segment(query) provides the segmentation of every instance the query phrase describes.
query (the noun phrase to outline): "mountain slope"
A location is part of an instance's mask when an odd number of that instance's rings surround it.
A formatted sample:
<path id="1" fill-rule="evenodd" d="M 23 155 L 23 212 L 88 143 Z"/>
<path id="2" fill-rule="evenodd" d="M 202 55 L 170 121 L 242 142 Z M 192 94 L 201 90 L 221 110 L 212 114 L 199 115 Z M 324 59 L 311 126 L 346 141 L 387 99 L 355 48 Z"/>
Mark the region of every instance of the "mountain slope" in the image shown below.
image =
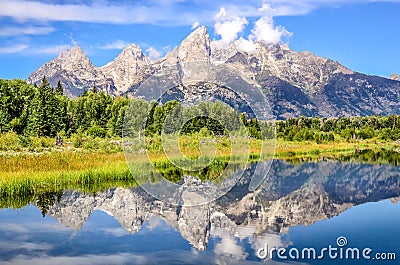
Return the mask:
<path id="1" fill-rule="evenodd" d="M 82 50 L 77 45 L 59 55 L 58 57 L 43 65 L 28 77 L 27 82 L 33 84 L 40 84 L 43 77 L 45 76 L 48 80 L 51 86 L 55 87 L 58 81 L 60 81 L 67 95 L 74 96 L 80 95 L 85 89 L 92 89 L 95 84 L 97 88 L 108 93 L 114 93 L 115 91 L 114 83 L 112 79 L 106 77 L 101 71 L 96 68 Z"/>
<path id="2" fill-rule="evenodd" d="M 400 82 L 376 76 L 371 76 L 358 73 L 350 75 L 336 74 L 330 79 L 328 84 L 316 95 L 313 97 L 324 97 L 326 100 L 326 104 L 333 107 L 333 111 L 328 112 L 324 111 L 323 105 L 319 106 L 321 116 L 359 116 L 374 115 L 378 114 L 387 115 L 395 113 L 400 113 Z"/>
<path id="3" fill-rule="evenodd" d="M 244 49 L 243 45 L 236 41 L 226 48 L 219 51 L 217 47 L 213 55 L 214 60 L 222 61 L 229 64 L 233 64 L 244 72 L 250 75 L 252 74 L 260 76 L 275 76 L 292 85 L 306 90 L 313 91 L 319 90 L 327 83 L 331 76 L 337 73 L 352 74 L 353 71 L 336 62 L 326 58 L 318 57 L 309 52 L 298 52 L 290 50 L 287 45 L 271 45 L 267 46 L 260 43 L 255 43 L 251 49 Z"/>
<path id="4" fill-rule="evenodd" d="M 140 47 L 132 44 L 127 46 L 118 56 L 115 60 L 104 66 L 96 69 L 80 48 L 75 47 L 41 67 L 30 76 L 27 81 L 31 83 L 39 83 L 43 76 L 47 77 L 53 86 L 60 80 L 69 95 L 76 96 L 86 89 L 94 85 L 114 95 L 124 95 L 135 96 L 138 88 L 149 76 L 168 66 L 176 66 L 179 70 L 179 75 L 171 77 L 171 83 L 175 84 L 172 92 L 168 95 L 168 99 L 187 100 L 196 97 L 196 93 L 191 94 L 195 89 L 196 84 L 186 84 L 184 80 L 188 80 L 195 75 L 201 73 L 201 67 L 196 67 L 196 62 L 206 63 L 213 62 L 229 67 L 240 73 L 242 79 L 260 85 L 270 102 L 273 113 L 277 118 L 282 119 L 299 116 L 317 116 L 326 117 L 400 113 L 400 79 L 396 74 L 389 79 L 357 73 L 330 59 L 318 57 L 309 52 L 299 52 L 290 50 L 287 45 L 264 45 L 260 43 L 243 44 L 243 39 L 234 42 L 227 47 L 220 47 L 217 42 L 211 41 L 206 27 L 199 27 L 183 40 L 180 45 L 160 59 L 155 62 L 145 55 Z M 213 93 L 216 98 L 225 98 L 221 91 Z M 197 86 L 201 89 L 205 84 L 200 82 Z"/>
<path id="5" fill-rule="evenodd" d="M 119 92 L 124 92 L 128 89 L 134 84 L 140 83 L 146 67 L 152 65 L 153 61 L 143 53 L 142 49 L 138 46 L 133 44 L 130 44 L 121 52 L 115 60 L 104 66 L 97 68 L 101 71 L 109 78 L 113 80 L 115 85 L 118 89 Z"/>

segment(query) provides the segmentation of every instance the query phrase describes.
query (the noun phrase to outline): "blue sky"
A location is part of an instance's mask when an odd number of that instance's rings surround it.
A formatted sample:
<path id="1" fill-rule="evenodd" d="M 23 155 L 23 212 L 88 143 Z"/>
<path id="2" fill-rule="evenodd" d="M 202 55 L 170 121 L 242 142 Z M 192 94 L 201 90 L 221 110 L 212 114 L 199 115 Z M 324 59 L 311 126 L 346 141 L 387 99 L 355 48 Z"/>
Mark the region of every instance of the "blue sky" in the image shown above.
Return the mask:
<path id="1" fill-rule="evenodd" d="M 163 55 L 177 45 L 198 25 L 207 25 L 212 39 L 221 45 L 227 45 L 240 37 L 244 44 L 256 41 L 268 43 L 288 42 L 290 49 L 301 51 L 310 51 L 318 55 L 336 60 L 356 71 L 384 76 L 400 71 L 400 0 L 352 0 L 249 0 L 245 1 L 235 0 L 230 1 L 214 0 L 152 0 L 148 1 L 134 0 L 111 1 L 107 0 L 34 0 L 0 0 L 0 78 L 25 78 L 39 66 L 55 57 L 59 53 L 71 46 L 78 45 L 85 51 L 96 66 L 101 66 L 114 59 L 127 43 L 134 43 L 140 45 L 146 53 L 155 58 Z"/>

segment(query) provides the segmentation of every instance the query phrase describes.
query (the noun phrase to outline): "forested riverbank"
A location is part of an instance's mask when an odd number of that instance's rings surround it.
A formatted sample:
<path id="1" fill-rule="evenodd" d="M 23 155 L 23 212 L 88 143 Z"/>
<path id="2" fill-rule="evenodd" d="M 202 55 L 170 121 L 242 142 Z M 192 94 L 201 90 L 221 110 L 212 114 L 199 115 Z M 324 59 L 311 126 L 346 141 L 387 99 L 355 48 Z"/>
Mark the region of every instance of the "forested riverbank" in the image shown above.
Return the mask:
<path id="1" fill-rule="evenodd" d="M 364 148 L 398 150 L 400 135 L 400 115 L 385 116 L 351 117 L 334 118 L 302 117 L 267 123 L 261 122 L 246 113 L 240 113 L 219 102 L 215 103 L 205 102 L 193 107 L 185 107 L 175 100 L 163 103 L 153 101 L 149 103 L 141 100 L 125 97 L 114 97 L 94 88 L 75 98 L 69 98 L 63 94 L 63 89 L 60 84 L 53 89 L 44 77 L 42 85 L 38 87 L 30 85 L 21 80 L 0 80 L 0 155 L 5 156 L 34 155 L 70 151 L 83 153 L 88 152 L 110 154 L 123 152 L 122 137 L 127 110 L 134 114 L 141 113 L 147 117 L 142 131 L 134 129 L 127 137 L 140 137 L 140 133 L 146 140 L 144 148 L 153 153 L 162 152 L 161 141 L 162 133 L 178 134 L 183 148 L 195 154 L 202 139 L 218 137 L 217 142 L 222 155 L 227 154 L 231 146 L 232 134 L 249 138 L 253 153 L 259 152 L 260 141 L 277 139 L 277 157 L 286 157 L 294 155 L 355 150 Z M 56 145 L 56 135 L 64 139 L 62 145 Z"/>

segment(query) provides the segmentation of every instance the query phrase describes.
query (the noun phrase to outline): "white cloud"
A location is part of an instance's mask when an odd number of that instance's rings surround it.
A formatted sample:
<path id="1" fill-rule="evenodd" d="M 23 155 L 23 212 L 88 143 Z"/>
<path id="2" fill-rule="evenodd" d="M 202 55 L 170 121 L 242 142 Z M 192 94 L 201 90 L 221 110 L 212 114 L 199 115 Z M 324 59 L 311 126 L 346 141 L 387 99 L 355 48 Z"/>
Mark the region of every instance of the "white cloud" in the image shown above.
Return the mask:
<path id="1" fill-rule="evenodd" d="M 226 264 L 237 263 L 246 259 L 249 254 L 248 254 L 243 246 L 239 244 L 237 238 L 231 235 L 229 231 L 225 229 L 218 228 L 213 231 L 213 234 L 221 238 L 221 241 L 215 244 L 214 253 L 217 254 L 218 263 Z"/>
<path id="2" fill-rule="evenodd" d="M 26 44 L 16 44 L 18 45 L 14 45 L 5 47 L 0 47 L 0 54 L 13 54 L 21 52 L 25 50 L 30 46 Z"/>
<path id="3" fill-rule="evenodd" d="M 122 40 L 117 40 L 113 42 L 100 47 L 100 49 L 107 50 L 120 50 L 125 48 L 128 44 L 128 43 Z"/>
<path id="4" fill-rule="evenodd" d="M 15 0 L 1 0 L 0 3 L 2 7 L 0 10 L 0 16 L 9 16 L 21 20 L 26 20 L 30 19 L 39 20 L 62 21 L 98 22 L 101 23 L 122 23 L 127 20 L 127 12 L 124 12 L 123 8 L 121 7 L 109 5 L 110 6 L 102 5 L 90 6 L 82 4 L 50 4 L 37 1 Z M 140 18 L 137 18 L 139 23 Z"/>
<path id="5" fill-rule="evenodd" d="M 273 44 L 277 44 L 283 41 L 283 39 L 291 36 L 291 33 L 281 26 L 275 26 L 272 17 L 268 16 L 261 16 L 255 23 L 248 38 L 241 37 L 238 39 L 239 34 L 243 32 L 248 22 L 246 18 L 236 15 L 238 11 L 232 11 L 234 15 L 230 15 L 225 8 L 221 8 L 215 17 L 216 22 L 214 26 L 216 34 L 220 35 L 221 39 L 213 41 L 213 45 L 218 48 L 225 48 L 233 42 L 243 51 L 248 52 L 254 51 L 255 47 L 255 42 L 260 42 L 266 45 Z M 258 10 L 261 12 L 269 13 L 273 13 L 273 8 L 268 4 L 264 3 Z"/>
<path id="6" fill-rule="evenodd" d="M 270 247 L 274 247 L 278 248 L 282 247 L 286 248 L 289 244 L 292 244 L 292 242 L 282 240 L 282 239 L 281 235 L 271 234 L 266 233 L 255 237 L 251 237 L 250 236 L 249 241 L 254 251 L 256 251 L 260 248 L 265 248 L 266 245 Z"/>
<path id="7" fill-rule="evenodd" d="M 167 45 L 163 47 L 162 46 L 162 50 L 165 52 L 166 51 L 171 51 L 172 49 L 171 45 Z"/>
<path id="8" fill-rule="evenodd" d="M 111 235 L 118 238 L 121 237 L 128 235 L 130 234 L 123 228 L 121 227 L 114 228 L 108 227 L 99 229 L 101 231 L 106 234 Z"/>
<path id="9" fill-rule="evenodd" d="M 31 252 L 36 251 L 42 251 L 51 250 L 52 246 L 46 243 L 41 243 L 21 242 L 15 242 L 8 241 L 4 242 L 0 242 L 0 245 L 1 249 L 9 251 L 17 251 L 26 250 Z"/>
<path id="10" fill-rule="evenodd" d="M 5 231 L 11 233 L 29 233 L 29 230 L 25 227 L 17 224 L 11 223 L 1 223 L 0 226 L 0 230 Z"/>
<path id="11" fill-rule="evenodd" d="M 47 46 L 43 46 L 31 47 L 30 45 L 26 44 L 18 44 L 16 45 L 8 46 L 4 47 L 0 47 L 0 54 L 12 54 L 23 53 L 29 55 L 51 54 L 59 54 L 64 51 L 72 47 L 71 46 L 67 44 L 63 45 Z"/>
<path id="12" fill-rule="evenodd" d="M 71 33 L 69 36 L 69 38 L 73 46 L 77 46 L 78 45 L 77 41 L 73 38 L 73 34 Z"/>
<path id="13" fill-rule="evenodd" d="M 226 11 L 225 8 L 221 8 L 219 12 L 215 17 L 216 22 L 214 26 L 216 35 L 217 33 L 222 38 L 214 43 L 218 46 L 222 46 L 223 47 L 228 45 L 232 42 L 237 39 L 239 33 L 243 31 L 248 23 L 247 19 L 245 17 L 233 16 L 229 16 Z"/>
<path id="14" fill-rule="evenodd" d="M 151 231 L 155 229 L 161 225 L 162 223 L 161 219 L 156 217 L 152 217 L 148 222 L 147 220 L 146 228 Z"/>
<path id="15" fill-rule="evenodd" d="M 140 263 L 147 263 L 150 261 L 144 256 L 125 253 L 120 254 L 102 255 L 93 255 L 71 256 L 56 256 L 40 255 L 36 256 L 18 255 L 13 258 L 13 259 L 5 261 L 1 264 L 24 264 L 28 265 L 67 264 L 86 264 L 125 264 L 134 261 Z"/>
<path id="16" fill-rule="evenodd" d="M 236 44 L 237 43 L 239 49 L 245 52 L 250 53 L 254 51 L 256 47 L 253 41 L 245 39 L 246 38 L 241 37 L 237 40 Z"/>
<path id="17" fill-rule="evenodd" d="M 189 12 L 180 14 L 179 18 L 186 18 L 182 21 L 176 19 L 176 7 L 163 2 L 149 4 L 147 7 L 144 2 L 130 5 L 123 5 L 123 3 L 118 3 L 107 1 L 103 1 L 99 2 L 93 1 L 91 5 L 82 3 L 78 4 L 69 4 L 47 3 L 38 1 L 20 0 L 0 0 L 0 17 L 10 17 L 22 22 L 27 20 L 44 21 L 69 21 L 99 23 L 122 24 L 149 23 L 152 24 L 166 24 L 174 20 L 174 24 L 192 24 L 195 20 L 191 18 Z"/>
<path id="18" fill-rule="evenodd" d="M 260 42 L 264 44 L 276 44 L 281 42 L 282 38 L 286 37 L 290 37 L 292 34 L 284 28 L 285 27 L 279 26 L 275 27 L 274 24 L 273 19 L 270 17 L 265 16 L 257 20 L 254 27 L 251 32 L 253 32 L 252 33 L 249 38 L 256 41 Z"/>
<path id="19" fill-rule="evenodd" d="M 193 23 L 191 27 L 192 30 L 200 26 L 200 23 L 197 21 Z"/>
<path id="20" fill-rule="evenodd" d="M 97 23 L 126 24 L 145 23 L 163 25 L 184 25 L 191 26 L 199 24 L 206 24 L 208 25 L 214 21 L 213 15 L 219 11 L 220 7 L 224 7 L 228 14 L 233 14 L 238 18 L 251 17 L 256 18 L 264 16 L 270 17 L 296 15 L 304 15 L 318 8 L 326 6 L 333 6 L 348 5 L 357 3 L 381 2 L 390 0 L 294 0 L 238 0 L 232 1 L 215 0 L 211 1 L 199 0 L 193 0 L 185 1 L 188 5 L 182 5 L 182 0 L 142 1 L 134 1 L 127 6 L 125 1 L 113 1 L 109 0 L 95 1 L 69 1 L 69 4 L 64 4 L 47 1 L 45 2 L 37 0 L 0 0 L 0 17 L 10 17 L 22 22 L 27 20 L 46 21 L 71 21 Z M 393 2 L 400 2 L 400 0 L 391 0 Z"/>
<path id="21" fill-rule="evenodd" d="M 155 47 L 148 47 L 150 48 L 146 49 L 146 51 L 149 55 L 149 57 L 155 60 L 161 57 L 162 53 L 154 48 Z"/>
<path id="22" fill-rule="evenodd" d="M 58 45 L 52 46 L 38 47 L 26 50 L 26 53 L 29 54 L 59 54 L 64 51 L 72 47 L 71 46 L 71 45 L 66 44 L 64 45 Z"/>
<path id="23" fill-rule="evenodd" d="M 45 35 L 55 31 L 55 29 L 51 27 L 41 27 L 29 26 L 27 27 L 5 27 L 0 29 L 0 36 L 9 36 L 28 35 Z"/>

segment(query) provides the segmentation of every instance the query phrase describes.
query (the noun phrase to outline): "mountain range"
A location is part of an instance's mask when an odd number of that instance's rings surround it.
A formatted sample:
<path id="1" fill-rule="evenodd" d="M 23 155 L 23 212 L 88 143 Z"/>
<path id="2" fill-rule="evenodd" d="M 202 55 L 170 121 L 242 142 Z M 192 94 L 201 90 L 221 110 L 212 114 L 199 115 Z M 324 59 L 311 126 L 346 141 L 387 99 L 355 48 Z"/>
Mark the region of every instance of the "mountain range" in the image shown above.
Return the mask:
<path id="1" fill-rule="evenodd" d="M 395 74 L 389 78 L 367 75 L 353 71 L 334 60 L 319 57 L 309 52 L 301 52 L 290 50 L 287 44 L 267 45 L 258 42 L 249 44 L 240 39 L 223 48 L 215 42 L 211 41 L 206 27 L 202 26 L 196 29 L 182 41 L 180 45 L 160 59 L 154 60 L 145 55 L 139 46 L 132 44 L 128 45 L 118 56 L 115 60 L 101 67 L 96 67 L 79 47 L 73 47 L 39 68 L 28 77 L 27 82 L 33 84 L 40 84 L 44 75 L 54 87 L 60 81 L 66 94 L 73 97 L 79 96 L 86 89 L 90 89 L 94 86 L 112 95 L 124 95 L 135 96 L 138 87 L 150 76 L 167 65 L 181 65 L 192 62 L 217 62 L 233 68 L 238 71 L 244 80 L 250 80 L 260 86 L 270 103 L 273 114 L 279 119 L 302 116 L 338 117 L 343 116 L 400 114 L 400 77 Z M 189 91 L 186 85 L 177 87 L 181 94 L 187 95 Z"/>

